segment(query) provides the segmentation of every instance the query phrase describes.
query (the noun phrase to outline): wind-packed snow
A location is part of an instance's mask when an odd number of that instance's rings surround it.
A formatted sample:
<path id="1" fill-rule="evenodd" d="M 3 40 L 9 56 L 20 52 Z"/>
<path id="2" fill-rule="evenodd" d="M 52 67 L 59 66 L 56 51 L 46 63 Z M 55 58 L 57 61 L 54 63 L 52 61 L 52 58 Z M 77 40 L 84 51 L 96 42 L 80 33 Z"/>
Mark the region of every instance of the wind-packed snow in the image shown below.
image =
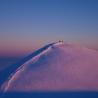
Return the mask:
<path id="1" fill-rule="evenodd" d="M 98 89 L 98 52 L 84 47 L 75 46 L 70 44 L 65 44 L 63 41 L 56 43 L 50 45 L 37 55 L 33 57 L 18 68 L 14 74 L 7 80 L 5 82 L 2 87 L 2 91 L 6 92 L 11 91 L 65 91 L 82 90 L 93 91 L 91 90 L 97 91 Z"/>

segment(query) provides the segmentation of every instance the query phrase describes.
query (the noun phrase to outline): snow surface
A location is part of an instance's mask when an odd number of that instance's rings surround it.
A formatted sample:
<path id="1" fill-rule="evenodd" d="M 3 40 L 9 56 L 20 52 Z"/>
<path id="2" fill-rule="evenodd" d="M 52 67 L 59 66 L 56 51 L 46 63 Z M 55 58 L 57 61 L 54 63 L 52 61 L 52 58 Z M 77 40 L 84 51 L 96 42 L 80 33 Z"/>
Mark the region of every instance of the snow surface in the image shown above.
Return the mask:
<path id="1" fill-rule="evenodd" d="M 61 41 L 59 42 L 48 45 L 47 44 L 47 48 L 43 48 L 43 51 L 33 57 L 29 60 L 25 62 L 17 69 L 16 69 L 15 73 L 12 73 L 9 79 L 6 80 L 2 87 L 2 91 L 6 92 L 13 91 L 67 91 L 82 90 L 93 91 L 91 90 L 97 91 L 98 89 L 98 52 L 84 47 L 75 46 L 70 44 L 65 44 L 65 43 Z"/>

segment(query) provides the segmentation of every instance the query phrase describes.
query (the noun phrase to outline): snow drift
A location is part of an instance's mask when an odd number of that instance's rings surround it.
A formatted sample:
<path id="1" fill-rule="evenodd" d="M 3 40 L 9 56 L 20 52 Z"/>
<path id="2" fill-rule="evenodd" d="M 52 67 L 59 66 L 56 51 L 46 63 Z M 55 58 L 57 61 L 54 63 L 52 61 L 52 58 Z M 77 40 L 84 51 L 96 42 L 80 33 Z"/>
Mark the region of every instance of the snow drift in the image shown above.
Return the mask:
<path id="1" fill-rule="evenodd" d="M 50 44 L 46 46 L 36 55 L 31 58 L 19 67 L 15 72 L 11 74 L 10 78 L 8 78 L 5 82 L 2 87 L 2 91 L 4 92 L 15 91 L 28 91 L 26 92 L 33 91 L 67 91 L 82 90 L 93 91 L 91 90 L 97 91 L 98 89 L 98 52 L 84 47 L 77 46 L 70 44 L 66 44 L 61 41 L 59 42 Z"/>

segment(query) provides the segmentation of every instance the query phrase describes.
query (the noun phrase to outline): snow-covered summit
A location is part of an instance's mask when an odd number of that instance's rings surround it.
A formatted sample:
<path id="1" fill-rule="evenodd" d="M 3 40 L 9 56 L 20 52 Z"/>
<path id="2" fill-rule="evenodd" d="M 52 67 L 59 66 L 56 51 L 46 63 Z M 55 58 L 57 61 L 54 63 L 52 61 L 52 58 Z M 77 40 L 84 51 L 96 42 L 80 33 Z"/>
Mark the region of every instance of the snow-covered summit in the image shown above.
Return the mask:
<path id="1" fill-rule="evenodd" d="M 59 40 L 59 41 L 53 44 L 54 46 L 59 45 L 63 45 L 64 44 L 63 40 Z"/>
<path id="2" fill-rule="evenodd" d="M 11 74 L 11 77 L 7 80 L 5 82 L 3 86 L 2 85 L 2 89 L 4 92 L 11 91 L 56 91 L 75 90 L 98 90 L 98 52 L 88 49 L 79 47 L 75 47 L 75 46 L 70 44 L 66 44 L 62 41 L 60 41 L 58 42 L 47 45 L 35 52 L 31 55 L 26 58 L 30 58 L 29 59 L 18 67 L 15 72 Z"/>

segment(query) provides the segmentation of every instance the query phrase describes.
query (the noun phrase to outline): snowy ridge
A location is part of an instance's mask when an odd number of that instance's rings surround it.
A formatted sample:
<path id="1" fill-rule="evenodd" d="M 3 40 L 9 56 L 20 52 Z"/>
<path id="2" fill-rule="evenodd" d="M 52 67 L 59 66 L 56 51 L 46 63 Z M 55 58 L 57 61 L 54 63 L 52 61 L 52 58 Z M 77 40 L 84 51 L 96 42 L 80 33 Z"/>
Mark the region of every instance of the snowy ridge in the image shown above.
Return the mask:
<path id="1" fill-rule="evenodd" d="M 24 71 L 24 67 L 26 67 L 26 66 L 31 60 L 30 60 L 26 62 L 17 69 L 15 73 L 12 73 L 12 74 L 8 80 L 7 80 L 5 85 L 4 92 L 6 92 L 9 87 L 11 82 L 13 81 L 16 76 L 17 78 L 18 73 L 20 73 L 23 69 Z M 42 55 L 47 52 L 49 52 L 50 49 L 51 51 L 51 47 L 50 47 L 46 50 L 44 50 L 44 51 L 33 58 L 32 58 L 32 62 L 34 62 Z"/>
<path id="2" fill-rule="evenodd" d="M 29 60 L 26 62 L 25 61 L 23 65 L 22 65 L 18 68 L 17 68 L 15 72 L 11 74 L 2 86 L 1 89 L 1 91 L 6 92 L 10 85 L 11 81 L 13 81 L 14 78 L 17 77 L 17 74 L 20 73 L 21 70 L 25 68 L 23 67 L 27 67 L 25 66 L 27 65 L 31 62 L 36 62 L 34 61 L 38 60 L 39 57 L 48 52 L 51 51 L 52 47 L 58 46 L 64 44 L 64 42 L 55 42 L 57 43 L 53 43 L 46 46 L 48 47 L 42 51 L 37 55 L 33 57 Z"/>
<path id="3" fill-rule="evenodd" d="M 11 91 L 40 91 L 44 90 L 49 91 L 53 90 L 54 91 L 61 90 L 65 91 L 63 90 L 98 90 L 98 84 L 97 86 L 98 79 L 95 77 L 98 77 L 98 70 L 97 72 L 98 64 L 98 52 L 93 51 L 93 50 L 82 47 L 75 46 L 72 44 L 66 44 L 62 41 L 60 41 L 55 43 L 49 44 L 41 48 L 36 52 L 36 50 L 30 57 L 28 56 L 29 59 L 19 66 L 11 75 L 8 80 L 7 79 L 2 87 L 2 91 L 4 92 Z"/>

